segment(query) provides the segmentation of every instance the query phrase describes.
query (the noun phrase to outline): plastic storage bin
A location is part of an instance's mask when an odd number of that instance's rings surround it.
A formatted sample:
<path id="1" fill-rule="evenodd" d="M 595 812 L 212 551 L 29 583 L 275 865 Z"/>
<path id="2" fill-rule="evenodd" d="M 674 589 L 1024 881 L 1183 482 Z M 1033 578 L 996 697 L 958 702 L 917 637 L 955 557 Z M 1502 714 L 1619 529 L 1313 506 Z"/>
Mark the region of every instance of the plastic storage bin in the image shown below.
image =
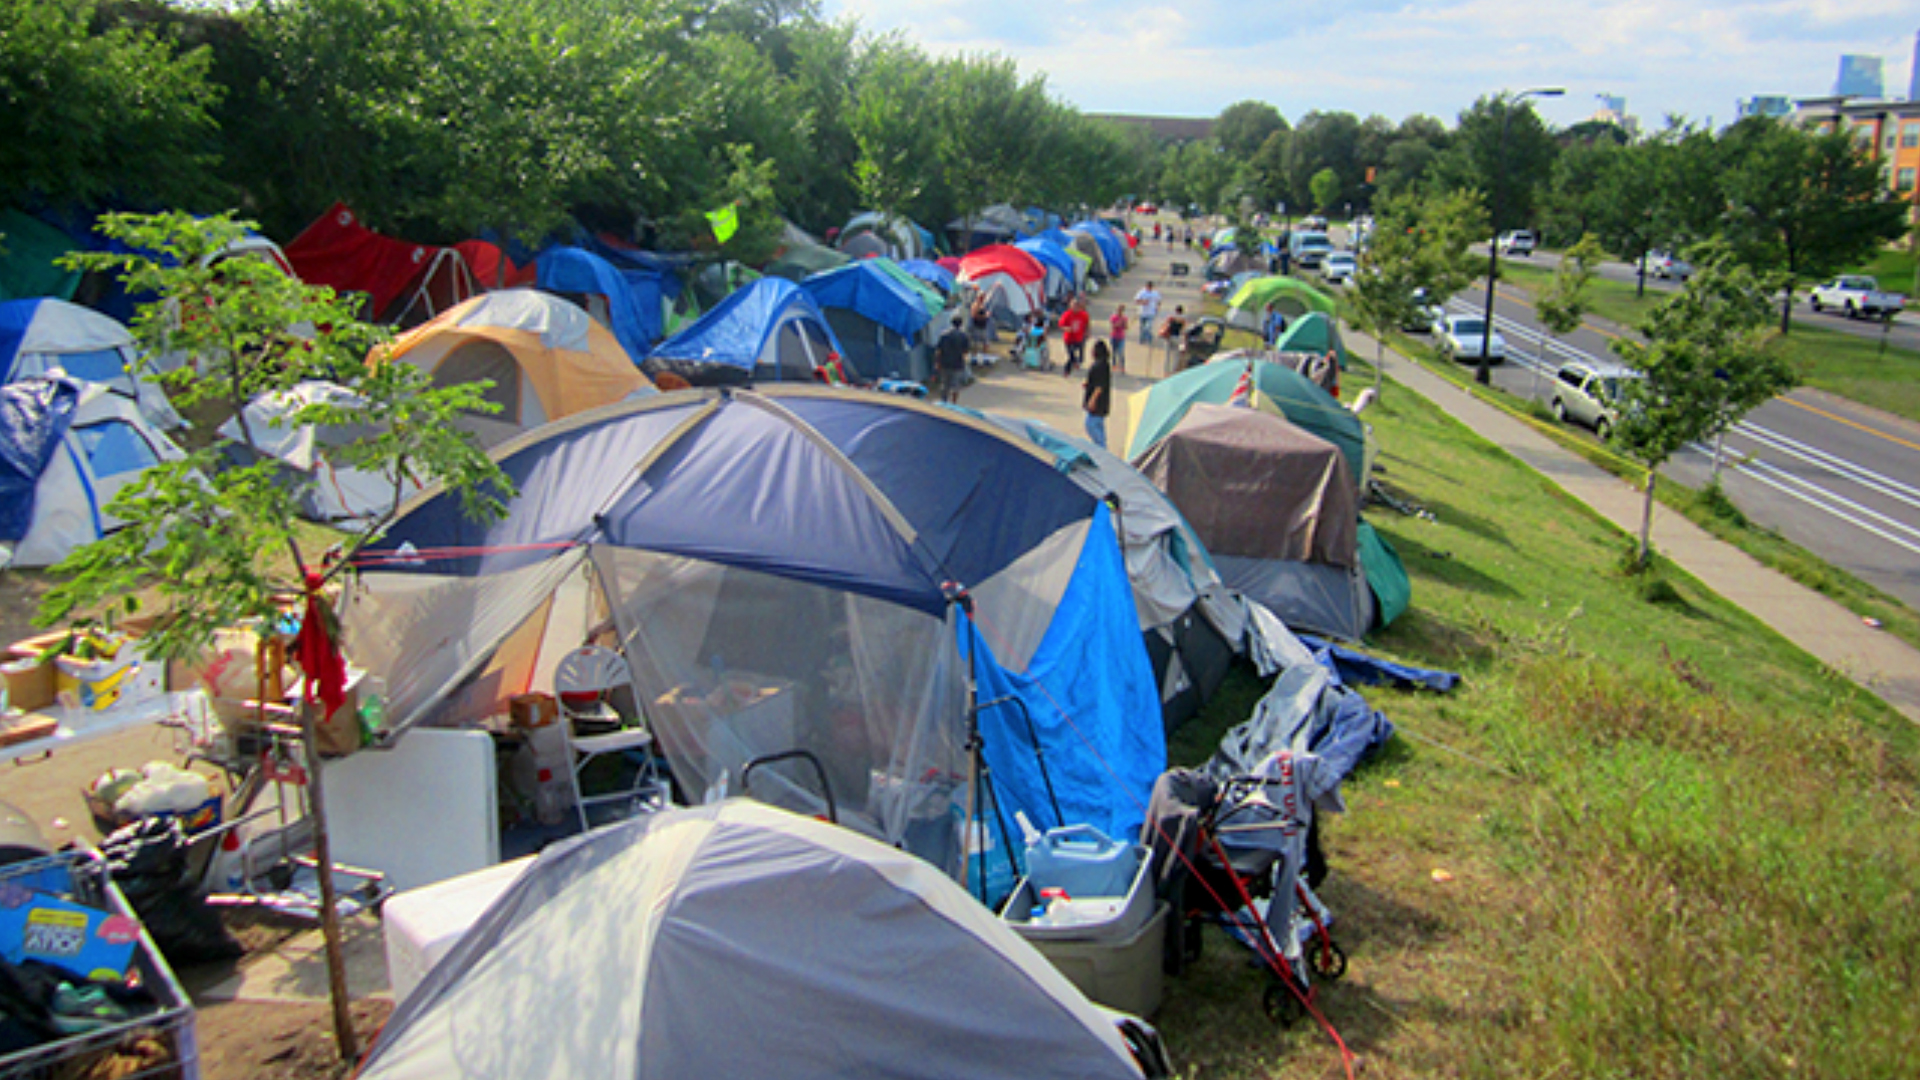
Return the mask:
<path id="1" fill-rule="evenodd" d="M 1146 923 L 1128 936 L 1120 939 L 1074 940 L 1030 937 L 1030 943 L 1091 1000 L 1110 1008 L 1141 1017 L 1149 1017 L 1160 1005 L 1164 990 L 1163 951 L 1170 906 L 1158 902 Z"/>
<path id="2" fill-rule="evenodd" d="M 1090 827 L 1078 826 L 1053 830 L 1028 847 L 1028 875 L 1020 881 L 1002 909 L 1002 918 L 1029 940 L 1112 940 L 1131 936 L 1153 916 L 1155 895 L 1151 875 L 1150 854 L 1146 846 L 1113 841 Z M 1049 902 L 1045 894 L 1052 889 L 1064 891 L 1066 899 Z"/>

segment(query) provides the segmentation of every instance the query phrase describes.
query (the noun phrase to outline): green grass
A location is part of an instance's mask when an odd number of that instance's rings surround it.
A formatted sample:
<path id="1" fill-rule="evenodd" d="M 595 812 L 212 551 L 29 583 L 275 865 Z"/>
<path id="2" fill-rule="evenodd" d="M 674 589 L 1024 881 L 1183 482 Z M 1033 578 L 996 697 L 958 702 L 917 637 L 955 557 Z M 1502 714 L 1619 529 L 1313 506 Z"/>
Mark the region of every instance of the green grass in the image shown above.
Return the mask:
<path id="1" fill-rule="evenodd" d="M 1905 248 L 1895 249 L 1883 249 L 1871 260 L 1847 272 L 1869 274 L 1875 276 L 1882 289 L 1905 294 L 1911 299 L 1920 297 L 1920 285 L 1916 285 L 1916 262 L 1914 252 Z"/>
<path id="2" fill-rule="evenodd" d="M 1776 340 L 1776 346 L 1786 352 L 1804 384 L 1913 420 L 1920 421 L 1920 351 L 1884 346 L 1882 339 L 1862 337 L 1823 324 L 1839 316 L 1803 314 L 1795 317 L 1791 333 Z M 1590 313 L 1624 327 L 1635 326 L 1662 294 L 1650 289 L 1644 298 L 1635 298 L 1632 284 L 1594 279 L 1588 293 Z M 1503 263 L 1503 275 L 1510 285 L 1531 292 L 1550 281 L 1552 272 L 1536 267 Z"/>
<path id="3" fill-rule="evenodd" d="M 1920 1028 L 1912 1023 L 1911 986 L 1920 972 L 1920 834 L 1912 815 L 1920 784 L 1920 741 L 1913 726 L 1667 564 L 1638 576 L 1620 570 L 1627 539 L 1549 483 L 1405 390 L 1391 385 L 1369 415 L 1383 448 L 1384 482 L 1434 515 L 1432 522 L 1379 510 L 1369 517 L 1400 551 L 1414 580 L 1414 608 L 1371 644 L 1396 658 L 1462 671 L 1466 681 L 1451 695 L 1372 689 L 1366 696 L 1400 726 L 1391 748 L 1347 783 L 1348 813 L 1325 821 L 1334 874 L 1323 891 L 1353 965 L 1347 979 L 1324 988 L 1320 1006 L 1375 1077 L 1903 1076 L 1920 1057 Z M 1312 1023 L 1279 1032 L 1258 1014 L 1260 983 L 1244 952 L 1213 936 L 1200 966 L 1173 981 L 1159 1022 L 1188 1076 L 1339 1076 L 1335 1050 Z M 1252 678 L 1238 675 L 1226 694 L 1173 740 L 1176 761 L 1198 762 L 1260 692 Z"/>

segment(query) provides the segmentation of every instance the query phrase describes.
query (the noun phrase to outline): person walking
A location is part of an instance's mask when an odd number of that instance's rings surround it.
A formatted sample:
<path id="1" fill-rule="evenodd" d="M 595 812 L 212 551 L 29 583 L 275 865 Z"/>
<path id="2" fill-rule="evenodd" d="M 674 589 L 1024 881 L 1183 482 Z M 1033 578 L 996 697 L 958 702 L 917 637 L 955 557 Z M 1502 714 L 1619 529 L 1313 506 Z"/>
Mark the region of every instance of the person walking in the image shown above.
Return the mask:
<path id="1" fill-rule="evenodd" d="M 1139 339 L 1141 344 L 1151 346 L 1152 335 L 1162 298 L 1153 281 L 1149 281 L 1136 295 L 1133 301 L 1139 306 L 1140 314 Z"/>
<path id="2" fill-rule="evenodd" d="M 1110 346 L 1114 370 L 1124 372 L 1124 356 L 1129 320 L 1126 314 L 1125 303 L 1120 303 L 1109 320 L 1110 330 Z"/>
<path id="3" fill-rule="evenodd" d="M 961 382 L 964 376 L 971 343 L 970 336 L 965 328 L 963 316 L 957 312 L 951 318 L 949 329 L 940 336 L 935 345 L 935 364 L 930 387 L 930 396 L 937 402 L 957 403 Z"/>
<path id="4" fill-rule="evenodd" d="M 1181 369 L 1176 363 L 1176 358 L 1182 349 L 1186 330 L 1186 320 L 1183 305 L 1176 305 L 1174 312 L 1164 323 L 1161 328 L 1161 335 L 1166 343 L 1169 355 L 1166 370 L 1171 373 Z"/>
<path id="5" fill-rule="evenodd" d="M 971 327 L 973 351 L 978 354 L 990 354 L 994 336 L 991 325 L 991 313 L 989 299 L 984 291 L 976 291 L 969 312 Z"/>
<path id="6" fill-rule="evenodd" d="M 1065 376 L 1070 377 L 1085 358 L 1085 347 L 1090 325 L 1090 318 L 1081 295 L 1076 294 L 1070 302 L 1067 310 L 1059 319 L 1066 351 Z"/>
<path id="7" fill-rule="evenodd" d="M 1085 428 L 1089 441 L 1103 449 L 1107 448 L 1105 425 L 1111 403 L 1111 371 L 1107 343 L 1097 340 L 1093 345 L 1092 361 L 1088 367 L 1083 384 L 1083 409 L 1085 413 Z"/>

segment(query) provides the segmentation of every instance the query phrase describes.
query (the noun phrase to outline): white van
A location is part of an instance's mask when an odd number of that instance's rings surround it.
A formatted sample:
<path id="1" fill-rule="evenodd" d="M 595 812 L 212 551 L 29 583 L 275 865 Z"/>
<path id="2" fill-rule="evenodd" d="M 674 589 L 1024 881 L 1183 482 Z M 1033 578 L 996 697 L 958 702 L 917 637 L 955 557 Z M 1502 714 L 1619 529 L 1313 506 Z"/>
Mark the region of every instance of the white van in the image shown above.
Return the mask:
<path id="1" fill-rule="evenodd" d="M 1326 232 L 1296 230 L 1289 235 L 1289 255 L 1293 266 L 1302 269 L 1317 269 L 1325 257 L 1333 248 Z"/>

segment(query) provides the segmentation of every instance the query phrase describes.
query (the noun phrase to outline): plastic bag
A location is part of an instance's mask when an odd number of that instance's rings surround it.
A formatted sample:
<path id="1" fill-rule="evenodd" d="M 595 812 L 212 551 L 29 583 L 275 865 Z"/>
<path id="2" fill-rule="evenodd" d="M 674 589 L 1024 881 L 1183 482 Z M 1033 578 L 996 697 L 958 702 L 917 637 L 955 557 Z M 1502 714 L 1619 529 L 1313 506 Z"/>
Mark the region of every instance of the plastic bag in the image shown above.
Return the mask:
<path id="1" fill-rule="evenodd" d="M 154 941 L 171 965 L 184 966 L 239 957 L 243 951 L 225 928 L 215 910 L 207 906 L 188 878 L 188 841 L 176 819 L 148 819 L 118 830 L 102 840 L 101 849 L 110 873 Z"/>

